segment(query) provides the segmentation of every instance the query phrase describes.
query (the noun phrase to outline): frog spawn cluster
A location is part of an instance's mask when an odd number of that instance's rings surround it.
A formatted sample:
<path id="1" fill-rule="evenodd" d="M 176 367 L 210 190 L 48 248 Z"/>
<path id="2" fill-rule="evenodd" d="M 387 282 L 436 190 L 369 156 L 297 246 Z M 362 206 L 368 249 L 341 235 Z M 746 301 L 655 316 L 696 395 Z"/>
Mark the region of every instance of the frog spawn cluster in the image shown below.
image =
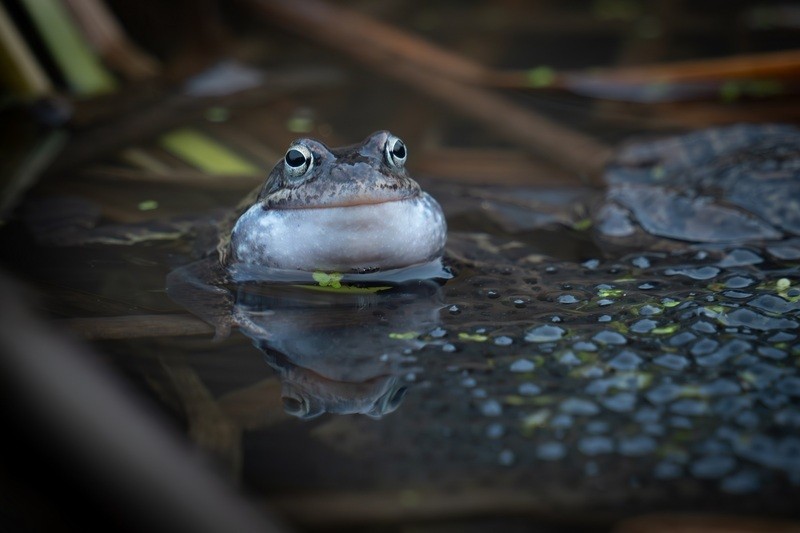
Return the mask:
<path id="1" fill-rule="evenodd" d="M 688 478 L 713 483 L 725 493 L 748 495 L 773 482 L 800 485 L 800 344 L 796 331 L 800 323 L 800 272 L 795 264 L 768 258 L 769 266 L 750 267 L 765 260 L 755 253 L 738 251 L 716 262 L 701 255 L 679 260 L 662 256 L 638 256 L 617 264 L 588 261 L 576 274 L 574 265 L 553 264 L 539 269 L 540 281 L 527 274 L 528 294 L 509 274 L 477 273 L 465 282 L 475 299 L 455 288 L 445 325 L 421 337 L 429 342 L 427 349 L 454 353 L 441 386 L 454 389 L 484 422 L 480 446 L 493 452 L 483 460 L 520 468 L 541 463 L 581 464 L 584 476 L 600 479 L 624 458 L 643 466 L 636 474 L 664 482 Z"/>

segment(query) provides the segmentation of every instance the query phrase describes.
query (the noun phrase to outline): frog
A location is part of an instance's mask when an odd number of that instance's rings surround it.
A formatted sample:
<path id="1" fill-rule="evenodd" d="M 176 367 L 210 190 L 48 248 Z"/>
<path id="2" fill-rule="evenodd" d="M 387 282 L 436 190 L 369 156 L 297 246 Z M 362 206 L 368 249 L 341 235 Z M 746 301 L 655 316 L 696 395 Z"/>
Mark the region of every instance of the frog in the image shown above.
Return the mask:
<path id="1" fill-rule="evenodd" d="M 316 139 L 304 138 L 292 142 L 284 156 L 274 167 L 263 184 L 247 197 L 236 212 L 230 231 L 223 225 L 217 250 L 220 263 L 230 269 L 239 266 L 313 272 L 373 272 L 400 268 L 432 261 L 442 256 L 446 242 L 447 226 L 441 206 L 432 196 L 422 190 L 406 169 L 408 149 L 402 140 L 388 131 L 377 131 L 356 145 L 332 149 Z"/>
<path id="2" fill-rule="evenodd" d="M 448 234 L 446 221 L 441 205 L 413 179 L 405 167 L 409 151 L 402 139 L 383 129 L 370 135 L 360 143 L 340 148 L 330 148 L 320 141 L 303 137 L 292 142 L 261 185 L 252 191 L 218 225 L 216 246 L 206 252 L 204 258 L 174 270 L 167 276 L 167 292 L 172 299 L 215 327 L 217 339 L 226 337 L 235 319 L 230 312 L 236 300 L 226 285 L 253 281 L 290 282 L 334 289 L 373 291 L 377 289 L 351 286 L 365 284 L 387 286 L 386 277 L 398 283 L 414 279 L 448 279 L 452 274 L 441 265 Z"/>

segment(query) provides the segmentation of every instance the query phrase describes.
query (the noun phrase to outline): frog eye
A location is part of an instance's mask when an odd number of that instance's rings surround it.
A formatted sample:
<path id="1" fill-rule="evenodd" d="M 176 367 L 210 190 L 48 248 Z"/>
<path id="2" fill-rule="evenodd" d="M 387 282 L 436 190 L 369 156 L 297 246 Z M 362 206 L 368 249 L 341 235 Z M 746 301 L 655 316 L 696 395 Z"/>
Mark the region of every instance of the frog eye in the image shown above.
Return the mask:
<path id="1" fill-rule="evenodd" d="M 296 144 L 288 149 L 284 158 L 284 165 L 286 174 L 291 177 L 296 178 L 300 177 L 309 172 L 313 165 L 313 157 L 308 148 L 300 144 Z"/>
<path id="2" fill-rule="evenodd" d="M 390 135 L 386 141 L 385 150 L 386 159 L 389 166 L 400 168 L 404 166 L 407 156 L 407 151 L 406 146 L 402 140 L 397 137 Z"/>

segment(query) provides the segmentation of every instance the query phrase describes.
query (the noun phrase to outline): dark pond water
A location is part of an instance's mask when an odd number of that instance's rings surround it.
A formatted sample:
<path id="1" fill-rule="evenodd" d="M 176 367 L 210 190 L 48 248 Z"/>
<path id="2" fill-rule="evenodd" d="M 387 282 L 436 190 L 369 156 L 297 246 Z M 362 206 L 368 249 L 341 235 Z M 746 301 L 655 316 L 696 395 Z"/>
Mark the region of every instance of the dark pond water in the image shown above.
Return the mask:
<path id="1" fill-rule="evenodd" d="M 443 499 L 453 492 L 481 495 L 483 511 L 523 510 L 552 517 L 564 512 L 623 516 L 649 509 L 704 509 L 793 514 L 800 485 L 799 265 L 753 248 L 714 253 L 692 251 L 634 253 L 611 260 L 598 256 L 580 261 L 546 258 L 531 245 L 479 234 L 452 232 L 451 247 L 472 257 L 445 257 L 453 279 L 367 282 L 323 277 L 298 283 L 244 283 L 228 286 L 226 310 L 238 326 L 220 343 L 210 335 L 101 341 L 97 348 L 163 407 L 200 447 L 209 452 L 252 493 L 313 506 L 316 498 L 384 494 L 412 510 L 426 498 Z M 162 290 L 170 268 L 189 262 L 188 243 L 37 250 L 30 268 L 56 286 L 46 305 L 63 316 L 84 315 L 82 295 L 101 295 L 110 315 L 179 312 Z M 576 239 L 573 231 L 564 231 L 561 239 Z"/>
<path id="2" fill-rule="evenodd" d="M 294 278 L 193 287 L 170 300 L 167 276 L 197 260 L 215 220 L 247 191 L 241 182 L 230 188 L 91 179 L 77 170 L 51 177 L 25 199 L 16 216 L 0 229 L 3 265 L 39 292 L 38 308 L 56 324 L 80 329 L 73 320 L 127 316 L 150 319 L 111 339 L 92 340 L 92 347 L 249 496 L 275 507 L 297 524 L 319 526 L 358 523 L 394 523 L 482 514 L 607 527 L 622 518 L 654 510 L 728 512 L 797 517 L 800 479 L 800 258 L 797 244 L 692 246 L 674 241 L 596 242 L 589 204 L 599 195 L 574 175 L 520 151 L 517 144 L 432 101 L 307 43 L 264 32 L 269 66 L 334 65 L 347 81 L 332 88 L 296 91 L 270 101 L 209 107 L 189 126 L 240 149 L 260 168 L 269 169 L 293 137 L 311 134 L 335 145 L 353 142 L 378 129 L 391 129 L 407 141 L 411 173 L 442 203 L 451 230 L 443 263 L 425 270 L 364 277 L 322 273 Z M 719 7 L 703 7 L 696 26 L 678 30 L 656 16 L 620 11 L 622 20 L 575 24 L 574 18 L 555 19 L 568 33 L 476 11 L 448 31 L 441 29 L 452 7 L 397 16 L 397 22 L 435 41 L 500 66 L 551 64 L 563 69 L 677 59 L 715 53 L 780 49 L 763 33 L 734 34 L 732 21 L 714 19 Z M 646 108 L 561 94 L 510 94 L 504 96 L 614 146 L 631 135 L 651 136 L 732 122 L 791 120 L 786 100 L 700 103 Z M 160 133 L 84 164 L 89 170 L 128 169 L 149 156 L 178 173 L 198 170 L 166 148 Z M 649 210 L 624 182 L 615 192 L 639 217 L 679 232 L 716 237 L 726 222 L 686 216 L 699 211 Z M 216 320 L 219 333 L 150 335 L 146 328 L 191 313 Z M 797 222 L 798 206 L 768 188 L 745 192 L 748 207 L 776 202 L 787 208 L 765 214 Z M 476 51 L 469 31 L 496 45 Z M 612 10 L 638 3 L 595 2 Z M 780 182 L 796 195 L 796 167 L 791 181 Z M 737 2 L 740 15 L 754 10 L 747 2 Z M 667 197 L 648 189 L 660 207 Z M 505 24 L 516 33 L 496 37 Z M 770 202 L 751 202 L 770 191 Z"/>

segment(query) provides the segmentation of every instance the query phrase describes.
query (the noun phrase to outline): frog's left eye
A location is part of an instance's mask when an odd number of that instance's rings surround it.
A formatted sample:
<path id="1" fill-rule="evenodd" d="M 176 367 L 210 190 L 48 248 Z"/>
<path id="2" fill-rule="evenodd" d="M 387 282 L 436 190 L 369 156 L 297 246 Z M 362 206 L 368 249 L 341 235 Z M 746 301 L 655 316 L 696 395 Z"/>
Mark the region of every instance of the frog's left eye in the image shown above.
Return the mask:
<path id="1" fill-rule="evenodd" d="M 290 177 L 295 178 L 301 177 L 309 172 L 313 166 L 313 157 L 309 149 L 300 144 L 296 144 L 288 149 L 284 158 L 284 165 L 286 174 Z"/>
<path id="2" fill-rule="evenodd" d="M 407 151 L 406 146 L 402 140 L 397 137 L 390 135 L 386 141 L 385 150 L 386 159 L 388 164 L 393 167 L 399 168 L 403 167 L 407 158 Z"/>

